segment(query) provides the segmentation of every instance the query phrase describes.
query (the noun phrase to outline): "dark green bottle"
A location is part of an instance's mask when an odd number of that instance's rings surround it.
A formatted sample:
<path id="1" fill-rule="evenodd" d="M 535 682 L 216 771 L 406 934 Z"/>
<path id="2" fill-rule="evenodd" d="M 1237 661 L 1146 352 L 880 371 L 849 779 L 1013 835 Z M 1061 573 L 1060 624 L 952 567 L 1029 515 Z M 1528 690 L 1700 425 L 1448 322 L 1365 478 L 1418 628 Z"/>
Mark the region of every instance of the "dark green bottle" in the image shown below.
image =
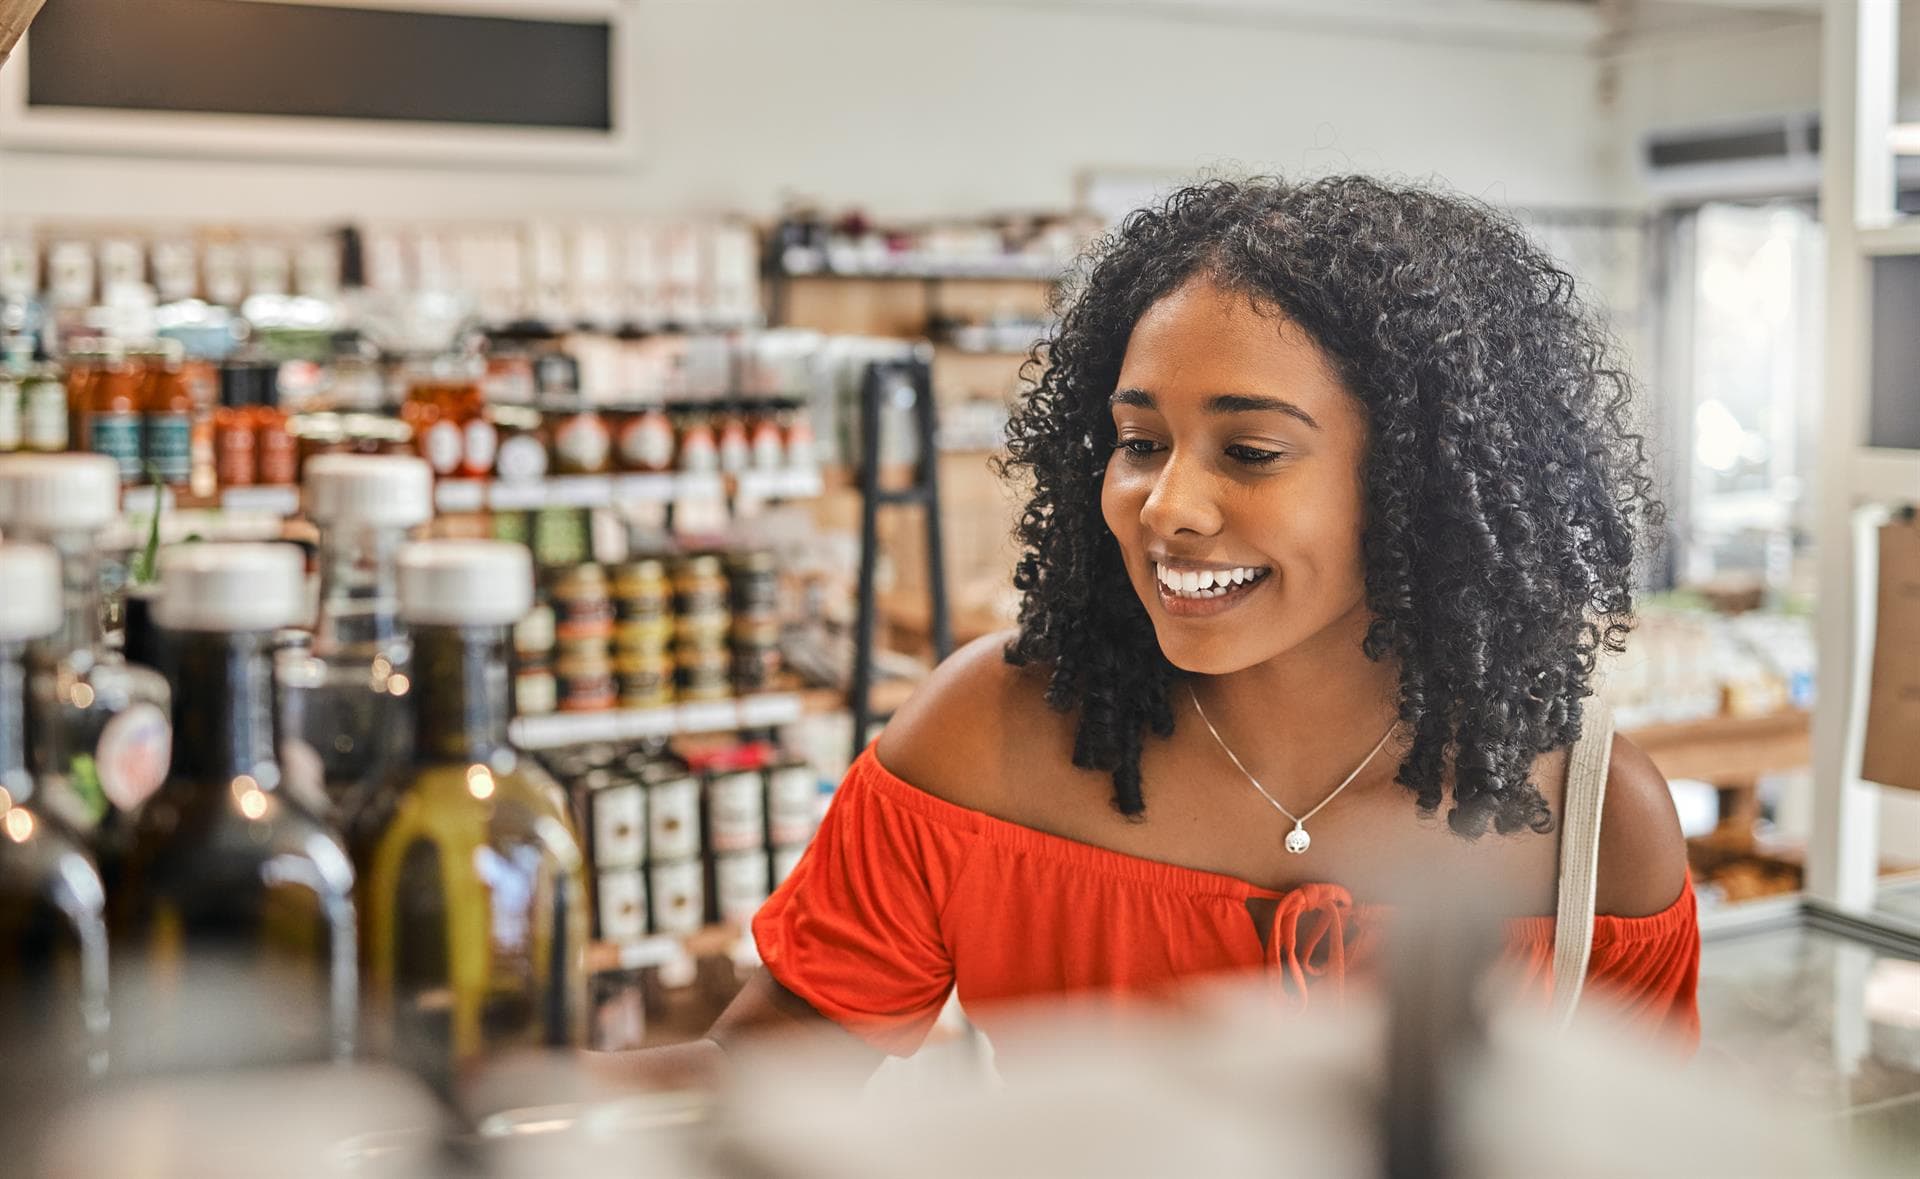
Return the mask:
<path id="1" fill-rule="evenodd" d="M 298 551 L 287 545 L 195 544 L 163 550 L 156 614 L 173 676 L 175 739 L 168 779 L 135 817 L 124 871 L 111 902 L 115 925 L 115 1066 L 142 1070 L 347 1059 L 352 1053 L 357 1020 L 353 875 L 348 855 L 324 822 L 285 790 L 276 744 L 276 704 L 272 665 L 273 634 L 304 614 L 304 567 Z"/>

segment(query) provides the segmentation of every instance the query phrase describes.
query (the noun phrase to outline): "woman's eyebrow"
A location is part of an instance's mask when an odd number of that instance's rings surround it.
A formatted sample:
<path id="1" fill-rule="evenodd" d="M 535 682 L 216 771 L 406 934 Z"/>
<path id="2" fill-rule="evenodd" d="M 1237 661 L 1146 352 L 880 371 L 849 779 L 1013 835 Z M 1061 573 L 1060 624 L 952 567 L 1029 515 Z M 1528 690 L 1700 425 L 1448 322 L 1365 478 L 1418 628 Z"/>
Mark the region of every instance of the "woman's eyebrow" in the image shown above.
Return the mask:
<path id="1" fill-rule="evenodd" d="M 1241 394 L 1220 394 L 1206 401 L 1205 412 L 1217 415 L 1257 412 L 1277 412 L 1292 416 L 1313 429 L 1320 429 L 1319 423 L 1305 410 L 1296 404 L 1279 397 Z M 1151 410 L 1157 410 L 1157 404 L 1153 396 L 1145 390 L 1129 387 L 1117 390 L 1109 398 L 1110 405 L 1124 405 Z"/>

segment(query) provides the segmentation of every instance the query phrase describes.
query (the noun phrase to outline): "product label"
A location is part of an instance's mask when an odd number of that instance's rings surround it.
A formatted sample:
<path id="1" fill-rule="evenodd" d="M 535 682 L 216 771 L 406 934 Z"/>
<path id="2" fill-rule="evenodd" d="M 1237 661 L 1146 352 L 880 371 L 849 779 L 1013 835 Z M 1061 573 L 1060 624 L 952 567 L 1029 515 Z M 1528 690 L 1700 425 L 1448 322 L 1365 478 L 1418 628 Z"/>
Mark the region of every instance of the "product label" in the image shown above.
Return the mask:
<path id="1" fill-rule="evenodd" d="M 554 448 L 563 469 L 581 472 L 591 472 L 603 470 L 608 460 L 611 443 L 608 431 L 603 421 L 596 416 L 578 415 L 565 420 L 554 432 Z"/>
<path id="2" fill-rule="evenodd" d="M 769 895 L 769 858 L 760 852 L 748 852 L 743 854 L 718 856 L 715 862 L 715 899 L 720 921 L 746 926 Z"/>
<path id="3" fill-rule="evenodd" d="M 674 440 L 671 425 L 663 419 L 652 415 L 646 415 L 632 420 L 621 429 L 618 441 L 619 455 L 622 466 L 630 470 L 659 471 L 668 469 L 672 464 Z"/>
<path id="4" fill-rule="evenodd" d="M 731 426 L 722 433 L 718 446 L 720 467 L 724 473 L 737 475 L 748 468 L 753 456 L 745 429 Z"/>
<path id="5" fill-rule="evenodd" d="M 752 464 L 755 469 L 766 471 L 777 471 L 782 467 L 786 456 L 784 443 L 778 426 L 769 420 L 763 420 L 755 429 L 752 438 Z"/>
<path id="6" fill-rule="evenodd" d="M 648 859 L 654 861 L 677 859 L 699 855 L 700 850 L 699 829 L 699 785 L 696 779 L 686 778 L 654 784 L 649 788 L 647 801 L 648 825 Z"/>
<path id="7" fill-rule="evenodd" d="M 527 434 L 518 434 L 509 437 L 499 443 L 495 464 L 496 476 L 505 482 L 533 483 L 545 475 L 548 464 L 546 449 L 537 438 Z"/>
<path id="8" fill-rule="evenodd" d="M 644 857 L 646 828 L 643 790 L 638 782 L 605 787 L 593 793 L 590 800 L 593 824 L 592 852 L 595 865 L 602 869 L 639 865 Z"/>
<path id="9" fill-rule="evenodd" d="M 682 862 L 654 863 L 649 872 L 649 890 L 652 901 L 652 925 L 655 933 L 680 934 L 695 932 L 704 924 L 705 902 L 701 861 L 696 859 Z"/>
<path id="10" fill-rule="evenodd" d="M 490 422 L 483 419 L 474 419 L 465 424 L 464 431 L 464 451 L 463 466 L 467 473 L 475 475 L 485 475 L 493 469 L 498 448 L 498 435 L 495 426 Z"/>
<path id="11" fill-rule="evenodd" d="M 95 766 L 102 793 L 118 810 L 131 811 L 147 799 L 164 781 L 170 761 L 171 731 L 168 719 L 158 706 L 138 702 L 111 719 L 103 729 L 95 754 Z"/>
<path id="12" fill-rule="evenodd" d="M 708 849 L 716 853 L 740 852 L 764 846 L 764 818 L 762 802 L 762 778 L 756 771 L 715 777 L 708 785 Z"/>
<path id="13" fill-rule="evenodd" d="M 637 868 L 603 873 L 597 877 L 597 900 L 601 938 L 610 941 L 631 941 L 644 937 L 648 930 L 647 897 L 646 882 L 643 872 Z"/>
<path id="14" fill-rule="evenodd" d="M 802 844 L 812 836 L 814 825 L 814 810 L 818 793 L 815 776 L 811 768 L 806 766 L 794 766 L 769 770 L 767 792 L 769 842 L 776 847 L 787 847 Z"/>
<path id="15" fill-rule="evenodd" d="M 462 433 L 459 427 L 451 422 L 442 420 L 429 426 L 422 438 L 423 455 L 437 475 L 451 474 L 459 467 L 463 445 Z"/>
<path id="16" fill-rule="evenodd" d="M 192 460 L 191 416 L 184 413 L 149 414 L 145 420 L 144 444 L 147 461 L 156 468 L 162 482 L 172 485 L 185 484 L 191 476 Z"/>
<path id="17" fill-rule="evenodd" d="M 69 419 L 65 387 L 56 381 L 41 380 L 30 383 L 25 390 L 23 421 L 23 444 L 26 449 L 43 452 L 62 452 L 69 446 Z"/>
<path id="18" fill-rule="evenodd" d="M 89 437 L 92 451 L 114 458 L 119 467 L 123 482 L 140 482 L 142 474 L 142 421 L 138 415 L 130 413 L 95 413 L 88 416 Z"/>
<path id="19" fill-rule="evenodd" d="M 681 470 L 689 473 L 704 474 L 717 472 L 719 463 L 717 451 L 711 433 L 703 430 L 689 432 L 683 440 L 679 456 Z"/>

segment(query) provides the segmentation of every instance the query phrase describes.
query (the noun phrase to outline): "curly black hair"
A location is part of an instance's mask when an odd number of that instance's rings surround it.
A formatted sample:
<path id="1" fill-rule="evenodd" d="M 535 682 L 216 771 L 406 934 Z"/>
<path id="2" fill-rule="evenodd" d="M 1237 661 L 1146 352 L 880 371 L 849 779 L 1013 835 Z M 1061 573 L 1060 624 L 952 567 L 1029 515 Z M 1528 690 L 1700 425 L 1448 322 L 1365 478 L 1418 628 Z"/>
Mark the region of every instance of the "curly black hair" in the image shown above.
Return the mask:
<path id="1" fill-rule="evenodd" d="M 1201 275 L 1300 325 L 1331 357 L 1368 416 L 1363 547 L 1370 625 L 1361 648 L 1370 659 L 1395 658 L 1399 669 L 1399 719 L 1411 742 L 1396 776 L 1428 814 L 1439 808 L 1452 765 L 1450 827 L 1462 836 L 1552 830 L 1553 817 L 1530 772 L 1535 756 L 1576 739 L 1601 647 L 1618 650 L 1630 626 L 1636 542 L 1663 519 L 1630 409 L 1635 389 L 1600 318 L 1576 295 L 1575 282 L 1508 214 L 1456 195 L 1348 175 L 1298 183 L 1270 179 L 1200 182 L 1132 215 L 1091 246 L 1056 293 L 1057 328 L 1035 348 L 1022 373 L 1030 389 L 1011 420 L 1001 472 L 1024 487 L 1015 586 L 1022 595 L 1018 633 L 1005 650 L 1010 663 L 1046 667 L 1050 705 L 1077 714 L 1072 763 L 1112 773 L 1114 807 L 1129 817 L 1144 813 L 1140 760 L 1146 734 L 1173 735 L 1173 689 L 1184 675 L 1161 654 L 1149 616 L 1130 586 L 1119 547 L 1101 515 L 1102 478 L 1116 440 L 1109 404 L 1133 326 L 1153 303 Z"/>

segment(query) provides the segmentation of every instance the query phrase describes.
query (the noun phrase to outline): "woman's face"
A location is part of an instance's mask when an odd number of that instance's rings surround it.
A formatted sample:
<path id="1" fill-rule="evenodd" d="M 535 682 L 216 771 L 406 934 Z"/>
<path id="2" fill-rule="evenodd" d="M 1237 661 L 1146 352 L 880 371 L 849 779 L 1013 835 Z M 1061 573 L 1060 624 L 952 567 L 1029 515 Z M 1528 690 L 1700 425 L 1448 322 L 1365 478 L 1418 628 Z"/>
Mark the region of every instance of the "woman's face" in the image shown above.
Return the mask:
<path id="1" fill-rule="evenodd" d="M 1146 310 L 1131 334 L 1110 407 L 1118 441 L 1104 474 L 1102 512 L 1124 555 L 1129 578 L 1152 619 L 1161 649 L 1175 667 L 1216 676 L 1259 665 L 1322 638 L 1352 644 L 1365 627 L 1362 464 L 1367 438 L 1365 410 L 1338 377 L 1332 359 L 1292 321 L 1256 310 L 1247 297 L 1198 276 Z"/>

